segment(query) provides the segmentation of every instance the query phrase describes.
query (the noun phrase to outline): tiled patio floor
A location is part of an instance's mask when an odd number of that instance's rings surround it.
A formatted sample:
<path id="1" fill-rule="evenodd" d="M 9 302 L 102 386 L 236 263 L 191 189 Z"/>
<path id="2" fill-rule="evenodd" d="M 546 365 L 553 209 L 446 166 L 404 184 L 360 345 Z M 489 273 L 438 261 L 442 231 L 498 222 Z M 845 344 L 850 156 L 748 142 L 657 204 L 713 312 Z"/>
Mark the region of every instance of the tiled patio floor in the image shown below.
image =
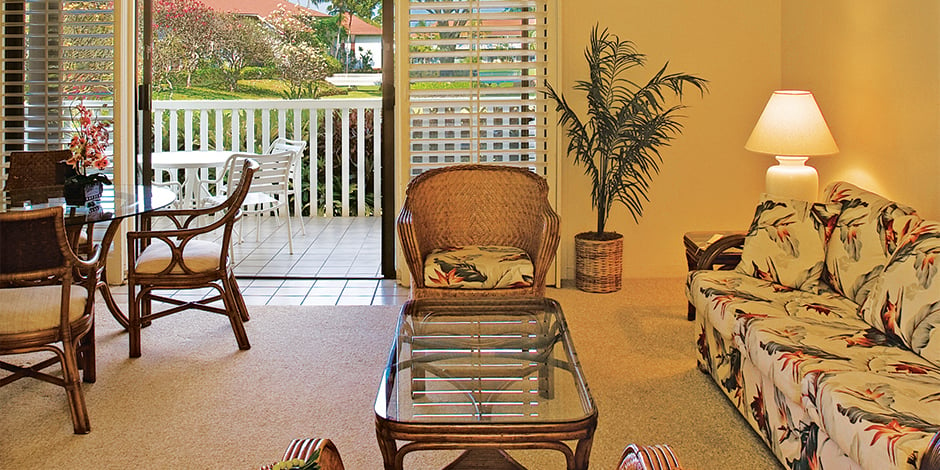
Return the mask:
<path id="1" fill-rule="evenodd" d="M 291 220 L 293 236 L 293 255 L 289 251 L 286 225 L 283 218 L 261 217 L 260 232 L 256 229 L 257 223 L 254 217 L 246 217 L 241 222 L 244 231 L 241 242 L 234 245 L 235 274 L 240 277 L 280 277 L 289 278 L 376 279 L 381 278 L 381 217 L 318 217 L 304 219 L 304 235 L 296 217 Z"/>
<path id="2" fill-rule="evenodd" d="M 235 272 L 247 305 L 401 305 L 407 300 L 409 289 L 401 286 L 393 279 L 381 279 L 381 217 L 321 217 L 304 219 L 305 235 L 295 218 L 291 220 L 293 236 L 293 254 L 289 253 L 286 225 L 283 219 L 278 220 L 273 217 L 261 217 L 260 232 L 257 231 L 257 222 L 252 216 L 242 219 L 243 241 L 234 245 Z M 215 291 L 207 289 L 182 291 L 170 294 L 181 299 L 200 299 Z M 123 298 L 126 291 L 122 285 L 114 291 Z"/>

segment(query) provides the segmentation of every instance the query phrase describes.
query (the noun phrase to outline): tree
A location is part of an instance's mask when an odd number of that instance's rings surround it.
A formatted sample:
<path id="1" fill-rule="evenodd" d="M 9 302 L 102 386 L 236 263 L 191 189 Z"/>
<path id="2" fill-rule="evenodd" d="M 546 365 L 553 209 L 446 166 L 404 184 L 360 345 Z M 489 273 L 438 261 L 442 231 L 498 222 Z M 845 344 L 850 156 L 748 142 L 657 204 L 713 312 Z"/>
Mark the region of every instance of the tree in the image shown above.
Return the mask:
<path id="1" fill-rule="evenodd" d="M 230 91 L 236 91 L 241 72 L 247 65 L 267 63 L 273 59 L 273 49 L 274 43 L 269 32 L 253 20 L 239 16 L 233 13 L 216 13 L 213 24 L 214 36 L 212 44 L 216 59 L 220 62 L 222 73 Z"/>
<path id="2" fill-rule="evenodd" d="M 155 81 L 170 83 L 169 76 L 174 72 L 181 72 L 186 74 L 186 88 L 190 87 L 193 72 L 206 60 L 211 52 L 210 45 L 213 39 L 214 10 L 198 0 L 158 0 L 154 6 L 155 43 L 153 56 Z"/>
<path id="3" fill-rule="evenodd" d="M 318 83 L 334 72 L 335 66 L 329 60 L 322 50 L 303 42 L 296 43 L 282 43 L 277 49 L 276 60 L 281 76 L 289 85 L 289 89 L 283 93 L 286 99 L 318 98 Z"/>
<path id="4" fill-rule="evenodd" d="M 264 20 L 275 28 L 280 42 L 275 49 L 275 62 L 282 79 L 288 82 L 288 90 L 282 94 L 288 99 L 318 98 L 318 83 L 338 69 L 338 64 L 324 52 L 321 39 L 317 34 L 316 23 L 311 15 L 293 14 L 280 7 Z"/>

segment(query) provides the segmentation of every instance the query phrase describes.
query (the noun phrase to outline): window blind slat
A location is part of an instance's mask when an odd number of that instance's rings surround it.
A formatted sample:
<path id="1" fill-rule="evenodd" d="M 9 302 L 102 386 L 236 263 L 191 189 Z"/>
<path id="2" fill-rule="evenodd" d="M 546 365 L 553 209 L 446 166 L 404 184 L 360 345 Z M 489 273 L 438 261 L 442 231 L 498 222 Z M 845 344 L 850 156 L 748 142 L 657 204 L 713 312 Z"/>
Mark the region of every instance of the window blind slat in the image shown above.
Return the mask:
<path id="1" fill-rule="evenodd" d="M 544 166 L 549 164 L 546 114 L 550 104 L 538 89 L 546 79 L 548 57 L 547 2 L 543 0 L 455 0 L 433 1 L 410 0 L 407 4 L 407 49 L 408 54 L 410 163 L 413 175 L 432 167 L 456 163 L 485 162 L 524 165 L 544 175 Z"/>
<path id="2" fill-rule="evenodd" d="M 37 150 L 62 148 L 72 135 L 72 109 L 81 99 L 101 117 L 110 118 L 113 98 L 113 1 L 91 0 L 3 0 L 0 15 L 0 53 L 0 92 L 3 98 L 0 128 L 0 149 L 5 154 L 17 149 Z"/>

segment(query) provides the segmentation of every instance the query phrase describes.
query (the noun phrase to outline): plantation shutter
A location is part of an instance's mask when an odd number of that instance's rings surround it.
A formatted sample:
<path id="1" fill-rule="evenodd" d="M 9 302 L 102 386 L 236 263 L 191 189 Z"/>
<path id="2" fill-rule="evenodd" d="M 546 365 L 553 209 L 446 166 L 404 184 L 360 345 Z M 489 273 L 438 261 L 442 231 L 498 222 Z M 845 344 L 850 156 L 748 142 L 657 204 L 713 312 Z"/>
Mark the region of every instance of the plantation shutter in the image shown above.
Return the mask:
<path id="1" fill-rule="evenodd" d="M 0 18 L 2 65 L 0 72 L 0 89 L 2 93 L 0 148 L 5 155 L 14 150 L 62 149 L 71 136 L 72 125 L 72 109 L 82 100 L 102 118 L 111 118 L 113 113 L 113 76 L 114 30 L 113 1 L 97 0 L 74 1 L 68 0 L 3 0 L 3 9 Z"/>
<path id="2" fill-rule="evenodd" d="M 540 90 L 552 71 L 553 49 L 551 0 L 408 0 L 403 2 L 408 9 L 399 16 L 407 18 L 407 71 L 401 75 L 407 82 L 408 127 L 407 154 L 410 177 L 430 168 L 460 163 L 493 163 L 527 167 L 554 181 L 553 145 L 554 109 Z"/>

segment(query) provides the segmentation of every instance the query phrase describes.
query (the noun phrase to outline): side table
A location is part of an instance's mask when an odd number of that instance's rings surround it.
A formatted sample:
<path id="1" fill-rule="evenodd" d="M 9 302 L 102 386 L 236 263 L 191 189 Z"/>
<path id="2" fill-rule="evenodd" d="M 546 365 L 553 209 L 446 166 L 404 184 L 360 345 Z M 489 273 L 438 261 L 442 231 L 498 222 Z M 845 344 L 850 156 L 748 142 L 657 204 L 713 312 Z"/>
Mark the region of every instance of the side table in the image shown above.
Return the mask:
<path id="1" fill-rule="evenodd" d="M 729 270 L 734 268 L 740 260 L 741 250 L 737 242 L 743 238 L 744 232 L 740 231 L 693 231 L 684 233 L 683 239 L 688 268 L 689 272 L 701 269 L 710 269 Z M 724 239 L 730 235 L 735 235 L 731 248 L 726 249 L 708 261 L 704 256 L 707 250 L 714 243 Z M 695 308 L 690 302 L 688 306 L 687 318 L 690 322 L 695 319 Z"/>

